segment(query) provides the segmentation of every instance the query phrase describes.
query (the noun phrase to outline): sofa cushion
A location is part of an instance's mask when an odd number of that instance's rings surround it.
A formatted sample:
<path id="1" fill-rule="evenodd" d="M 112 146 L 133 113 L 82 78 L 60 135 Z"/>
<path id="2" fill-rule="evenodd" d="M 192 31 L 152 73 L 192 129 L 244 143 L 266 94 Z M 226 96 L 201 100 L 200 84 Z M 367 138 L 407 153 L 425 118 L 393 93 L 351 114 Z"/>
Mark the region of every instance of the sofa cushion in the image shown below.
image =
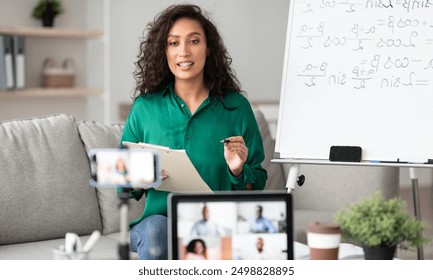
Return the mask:
<path id="1" fill-rule="evenodd" d="M 53 249 L 65 244 L 65 238 L 55 239 L 43 241 L 25 243 L 1 246 L 0 255 L 0 260 L 51 260 L 54 258 Z M 101 236 L 86 258 L 92 260 L 113 260 L 119 258 L 117 251 L 119 240 L 117 239 L 105 236 Z M 85 245 L 90 235 L 80 236 L 81 243 Z"/>
<path id="2" fill-rule="evenodd" d="M 334 221 L 334 215 L 338 210 L 367 196 L 371 195 L 374 191 L 379 191 L 387 198 L 398 196 L 399 176 L 399 169 L 391 167 L 370 167 L 350 166 L 301 164 L 299 174 L 305 175 L 305 184 L 301 187 L 297 187 L 293 190 L 294 212 L 294 228 L 295 240 L 302 243 L 306 243 L 306 235 L 305 230 L 309 223 L 314 221 L 325 222 L 330 222 Z M 287 173 L 289 169 L 289 165 L 285 165 L 284 168 Z"/>
<path id="3" fill-rule="evenodd" d="M 256 109 L 254 112 L 255 116 L 259 129 L 262 138 L 265 155 L 265 159 L 262 164 L 262 167 L 266 170 L 268 174 L 268 178 L 266 183 L 265 190 L 278 191 L 285 191 L 285 181 L 283 168 L 281 164 L 277 163 L 273 163 L 270 161 L 274 158 L 274 154 L 275 140 L 271 136 L 269 129 L 268 124 L 262 112 Z"/>
<path id="4" fill-rule="evenodd" d="M 385 198 L 398 196 L 399 176 L 399 168 L 389 167 L 344 166 L 332 165 L 315 165 L 301 164 L 299 175 L 305 175 L 305 184 L 301 187 L 297 187 L 294 191 L 294 201 L 295 209 L 303 209 L 334 212 L 345 206 L 372 194 L 376 191 L 380 191 Z"/>
<path id="5" fill-rule="evenodd" d="M 74 117 L 67 115 L 57 115 L 48 117 L 0 122 L 0 142 L 2 146 L 0 153 L 1 164 L 0 173 L 0 223 L 0 245 L 37 241 L 64 237 L 66 232 L 70 231 L 79 234 L 89 234 L 96 230 L 101 230 L 101 223 L 95 190 L 89 187 L 89 165 L 86 153 L 79 137 Z"/>
<path id="6" fill-rule="evenodd" d="M 114 125 L 107 125 L 94 121 L 80 121 L 78 125 L 79 132 L 87 153 L 92 149 L 99 148 L 115 148 L 119 147 L 120 139 L 123 129 L 123 125 L 118 124 Z M 118 205 L 120 202 L 115 188 L 97 188 L 97 194 L 102 221 L 103 234 L 107 234 L 120 231 L 120 215 Z M 131 221 L 137 219 L 142 215 L 145 203 L 144 196 L 140 201 L 130 200 L 129 205 L 129 215 L 128 220 Z"/>

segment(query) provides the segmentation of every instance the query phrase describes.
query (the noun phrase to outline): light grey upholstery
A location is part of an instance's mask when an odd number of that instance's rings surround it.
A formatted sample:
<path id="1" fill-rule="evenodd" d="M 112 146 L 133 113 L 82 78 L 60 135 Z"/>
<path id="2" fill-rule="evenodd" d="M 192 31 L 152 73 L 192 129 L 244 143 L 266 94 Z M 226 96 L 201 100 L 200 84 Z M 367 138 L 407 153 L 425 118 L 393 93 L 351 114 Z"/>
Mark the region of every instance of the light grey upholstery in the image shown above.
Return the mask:
<path id="1" fill-rule="evenodd" d="M 271 161 L 274 157 L 274 152 L 275 140 L 271 136 L 267 122 L 262 112 L 258 110 L 254 111 L 255 116 L 259 129 L 262 138 L 265 155 L 265 159 L 263 163 L 262 162 L 262 167 L 266 169 L 268 173 L 268 179 L 266 183 L 265 189 L 273 191 L 281 191 L 285 190 L 285 184 L 284 171 L 282 165 L 278 164 L 271 163 Z"/>
<path id="2" fill-rule="evenodd" d="M 45 118 L 37 118 L 26 120 L 18 120 L 0 123 L 0 142 L 2 146 L 0 153 L 1 164 L 0 173 L 0 241 L 1 245 L 52 239 L 64 237 L 65 232 L 71 231 L 81 235 L 89 234 L 94 230 L 101 230 L 102 228 L 95 190 L 89 187 L 90 171 L 86 153 L 78 134 L 76 123 L 73 117 L 65 115 L 57 115 Z"/>
<path id="3" fill-rule="evenodd" d="M 305 184 L 294 191 L 295 198 L 295 209 L 306 209 L 320 211 L 336 211 L 342 206 L 358 200 L 363 197 L 370 195 L 375 191 L 381 191 L 386 198 L 397 196 L 399 183 L 398 168 L 386 167 L 370 167 L 326 165 L 325 166 L 311 165 L 301 165 L 299 174 L 305 175 L 306 179 Z"/>
<path id="4" fill-rule="evenodd" d="M 82 121 L 78 123 L 78 129 L 86 150 L 88 153 L 91 149 L 100 148 L 115 148 L 119 147 L 120 139 L 123 129 L 123 125 L 107 125 L 93 121 Z M 104 189 L 98 188 L 97 193 L 103 228 L 103 234 L 108 234 L 118 232 L 120 227 L 119 199 L 115 188 L 110 188 Z M 131 220 L 139 218 L 142 215 L 145 203 L 145 199 L 138 201 L 132 199 L 129 203 L 128 219 Z"/>
<path id="5" fill-rule="evenodd" d="M 53 239 L 35 242 L 14 244 L 10 245 L 0 246 L 0 259 L 17 260 L 36 260 L 40 259 L 47 260 L 53 259 L 53 254 L 52 249 L 57 248 L 61 245 L 65 244 L 64 238 L 57 239 Z M 118 240 L 119 239 L 105 236 L 101 236 L 96 244 L 87 257 L 88 259 L 97 260 L 113 260 L 118 258 L 117 252 Z M 81 236 L 79 237 L 83 244 L 89 239 L 89 235 Z"/>
<path id="6" fill-rule="evenodd" d="M 90 259 L 116 259 L 119 236 L 119 222 L 118 199 L 115 189 L 98 190 L 90 186 L 90 165 L 87 153 L 91 148 L 113 148 L 118 147 L 123 126 L 119 125 L 108 126 L 97 122 L 77 122 L 73 116 L 61 114 L 53 116 L 0 122 L 0 140 L 2 144 L 0 151 L 1 166 L 0 175 L 0 259 L 53 259 L 52 249 L 64 243 L 64 237 L 67 232 L 77 233 L 84 243 L 94 230 L 100 230 L 103 235 L 90 254 Z M 130 219 L 137 217 L 142 213 L 145 199 L 139 202 L 130 201 Z"/>
<path id="7" fill-rule="evenodd" d="M 310 222 L 315 221 L 328 222 L 333 220 L 334 213 L 342 207 L 346 206 L 374 193 L 375 191 L 379 191 L 387 198 L 398 196 L 399 184 L 399 168 L 391 167 L 372 167 L 348 166 L 326 165 L 301 165 L 299 175 L 303 174 L 306 178 L 304 185 L 293 190 L 294 199 L 295 217 L 295 237 L 298 242 L 306 243 L 306 238 L 305 229 Z"/>

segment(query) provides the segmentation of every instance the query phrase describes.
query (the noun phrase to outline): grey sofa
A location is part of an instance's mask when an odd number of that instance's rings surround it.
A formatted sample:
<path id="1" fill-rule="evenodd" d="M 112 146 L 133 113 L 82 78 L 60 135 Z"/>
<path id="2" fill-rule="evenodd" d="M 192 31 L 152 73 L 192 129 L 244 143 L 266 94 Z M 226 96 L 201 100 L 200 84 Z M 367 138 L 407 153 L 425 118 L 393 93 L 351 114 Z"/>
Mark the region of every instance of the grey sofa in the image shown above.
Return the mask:
<path id="1" fill-rule="evenodd" d="M 118 199 L 115 189 L 94 189 L 89 185 L 90 169 L 87 153 L 89 149 L 101 147 L 118 147 L 122 125 L 109 126 L 96 122 L 81 121 L 77 123 L 74 117 L 67 115 L 57 115 L 48 117 L 9 121 L 0 123 L 0 141 L 2 145 L 0 152 L 1 165 L 0 176 L 0 259 L 53 259 L 52 249 L 64 243 L 64 237 L 67 232 L 77 233 L 84 243 L 94 230 L 99 230 L 103 235 L 90 254 L 90 259 L 116 259 L 119 233 L 119 218 Z M 130 218 L 139 216 L 142 212 L 144 204 L 131 201 L 130 208 Z"/>
<path id="2" fill-rule="evenodd" d="M 77 122 L 73 116 L 61 114 L 47 117 L 0 122 L 0 167 L 0 259 L 53 259 L 52 249 L 64 243 L 64 237 L 67 232 L 77 233 L 84 243 L 94 230 L 101 230 L 102 236 L 90 254 L 89 259 L 118 259 L 117 248 L 119 237 L 119 201 L 115 189 L 94 189 L 89 185 L 90 167 L 87 152 L 93 148 L 114 148 L 118 146 L 123 125 L 106 125 L 98 122 L 84 121 Z M 296 239 L 305 242 L 304 229 L 309 222 L 315 220 L 329 221 L 337 208 L 343 203 L 352 201 L 370 193 L 375 190 L 380 190 L 387 196 L 397 195 L 398 177 L 398 169 L 388 168 L 366 168 L 307 166 L 302 166 L 301 171 L 307 178 L 305 185 L 294 192 L 295 210 L 294 214 Z M 255 111 L 266 152 L 266 159 L 263 165 L 268 171 L 269 178 L 265 190 L 285 190 L 286 175 L 284 166 L 269 162 L 273 157 L 274 142 L 270 135 L 265 118 L 260 111 Z M 138 202 L 131 199 L 129 206 L 129 220 L 140 217 L 144 206 L 145 198 Z"/>

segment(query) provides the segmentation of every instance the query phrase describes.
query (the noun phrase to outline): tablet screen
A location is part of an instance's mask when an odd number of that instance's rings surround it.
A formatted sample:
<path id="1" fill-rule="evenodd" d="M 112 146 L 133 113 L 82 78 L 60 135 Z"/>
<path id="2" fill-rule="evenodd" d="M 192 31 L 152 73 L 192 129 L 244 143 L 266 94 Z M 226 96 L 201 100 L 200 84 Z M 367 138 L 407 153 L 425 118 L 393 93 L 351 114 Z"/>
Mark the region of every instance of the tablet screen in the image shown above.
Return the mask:
<path id="1" fill-rule="evenodd" d="M 172 259 L 189 260 L 282 260 L 293 259 L 292 216 L 291 194 L 263 194 L 242 194 L 236 195 L 232 194 L 196 195 L 173 195 L 171 199 L 170 217 L 171 221 L 171 249 Z"/>

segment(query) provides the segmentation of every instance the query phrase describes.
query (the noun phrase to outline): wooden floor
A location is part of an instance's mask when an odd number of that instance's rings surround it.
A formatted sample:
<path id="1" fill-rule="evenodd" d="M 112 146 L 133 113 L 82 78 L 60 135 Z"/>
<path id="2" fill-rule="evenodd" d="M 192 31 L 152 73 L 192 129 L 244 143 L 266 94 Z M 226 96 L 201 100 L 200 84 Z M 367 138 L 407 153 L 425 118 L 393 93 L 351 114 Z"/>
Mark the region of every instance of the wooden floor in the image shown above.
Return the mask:
<path id="1" fill-rule="evenodd" d="M 427 245 L 423 249 L 424 253 L 424 259 L 433 260 L 433 188 L 432 186 L 428 187 L 419 187 L 420 204 L 421 214 L 421 219 L 429 226 L 429 230 L 424 234 L 432 239 L 432 241 Z M 413 216 L 414 211 L 413 205 L 413 201 L 412 188 L 404 188 L 400 190 L 400 197 L 404 199 L 407 202 L 408 210 Z M 396 257 L 402 259 L 414 260 L 418 259 L 418 255 L 416 250 L 412 251 L 398 249 Z"/>

